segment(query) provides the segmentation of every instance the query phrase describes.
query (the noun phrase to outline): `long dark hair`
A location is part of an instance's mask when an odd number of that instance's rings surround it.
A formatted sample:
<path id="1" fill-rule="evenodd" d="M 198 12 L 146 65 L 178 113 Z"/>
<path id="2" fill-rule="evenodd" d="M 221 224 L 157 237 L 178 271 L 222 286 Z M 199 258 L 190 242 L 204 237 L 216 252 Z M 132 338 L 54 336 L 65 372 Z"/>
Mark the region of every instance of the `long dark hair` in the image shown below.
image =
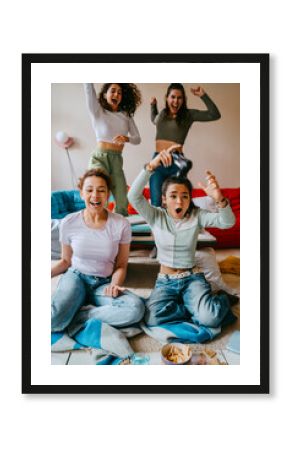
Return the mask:
<path id="1" fill-rule="evenodd" d="M 131 83 L 104 83 L 99 94 L 99 101 L 102 107 L 107 110 L 112 111 L 110 106 L 104 97 L 104 95 L 108 90 L 112 84 L 117 84 L 122 90 L 122 99 L 117 110 L 126 112 L 129 117 L 133 116 L 137 108 L 141 103 L 141 93 L 135 84 Z"/>
<path id="2" fill-rule="evenodd" d="M 193 210 L 197 208 L 196 207 L 194 203 L 191 198 L 192 198 L 193 185 L 192 184 L 188 178 L 174 176 L 170 176 L 172 177 L 169 177 L 163 182 L 162 187 L 162 195 L 165 196 L 167 191 L 168 187 L 172 184 L 184 185 L 187 189 L 191 200 L 188 209 L 186 213 L 186 215 L 190 215 Z"/>
<path id="3" fill-rule="evenodd" d="M 184 87 L 181 83 L 172 83 L 168 86 L 165 98 L 165 107 L 166 115 L 168 116 L 170 115 L 169 108 L 167 103 L 167 99 L 169 95 L 172 90 L 177 90 L 181 91 L 183 98 L 183 102 L 177 114 L 176 121 L 180 125 L 184 120 L 188 109 L 187 104 L 187 99 Z"/>

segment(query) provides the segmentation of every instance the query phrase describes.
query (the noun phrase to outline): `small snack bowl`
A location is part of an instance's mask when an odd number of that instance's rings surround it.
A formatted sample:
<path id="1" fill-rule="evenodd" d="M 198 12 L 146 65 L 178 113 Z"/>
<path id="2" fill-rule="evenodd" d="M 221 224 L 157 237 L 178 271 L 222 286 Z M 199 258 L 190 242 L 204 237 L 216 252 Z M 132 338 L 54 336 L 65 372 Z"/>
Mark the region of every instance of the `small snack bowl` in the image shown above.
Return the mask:
<path id="1" fill-rule="evenodd" d="M 165 364 L 172 365 L 182 365 L 187 364 L 190 360 L 192 356 L 192 352 L 188 345 L 183 344 L 179 343 L 171 343 L 173 344 L 168 344 L 164 345 L 161 349 L 161 356 L 162 360 Z"/>

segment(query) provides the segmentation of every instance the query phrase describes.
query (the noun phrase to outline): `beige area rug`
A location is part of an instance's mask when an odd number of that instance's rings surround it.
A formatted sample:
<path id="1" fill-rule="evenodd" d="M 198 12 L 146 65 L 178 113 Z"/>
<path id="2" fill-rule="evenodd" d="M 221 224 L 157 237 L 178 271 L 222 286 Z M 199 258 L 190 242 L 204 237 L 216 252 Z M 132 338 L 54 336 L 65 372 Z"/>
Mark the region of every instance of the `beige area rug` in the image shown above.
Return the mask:
<path id="1" fill-rule="evenodd" d="M 144 298 L 148 298 L 152 289 L 154 286 L 159 269 L 159 265 L 156 260 L 151 260 L 147 254 L 143 254 L 139 252 L 138 254 L 130 254 L 130 259 L 128 268 L 128 272 L 125 284 L 128 288 L 138 295 Z M 219 336 L 212 341 L 205 344 L 192 344 L 191 347 L 198 351 L 204 350 L 208 348 L 216 350 L 221 350 L 225 348 L 228 340 L 233 331 L 240 329 L 240 303 L 232 307 L 233 312 L 237 318 L 237 321 L 233 324 L 224 328 Z M 130 339 L 130 344 L 135 352 L 146 352 L 146 353 L 159 351 L 161 346 L 163 345 L 143 333 Z M 225 282 L 230 286 L 234 288 L 238 288 L 240 283 L 240 277 L 236 275 L 223 273 L 222 275 Z"/>
<path id="2" fill-rule="evenodd" d="M 150 250 L 137 250 L 130 253 L 130 257 L 127 276 L 125 286 L 143 298 L 148 298 L 155 283 L 159 269 L 159 265 L 157 261 L 148 257 Z M 216 350 L 224 349 L 229 338 L 233 331 L 240 328 L 240 303 L 231 308 L 238 319 L 235 323 L 223 329 L 221 334 L 212 341 L 206 344 L 192 344 L 191 347 L 198 351 L 204 350 L 206 348 L 210 348 Z M 146 352 L 146 353 L 159 351 L 162 345 L 150 337 L 143 333 L 130 339 L 130 344 L 135 352 Z M 238 288 L 240 283 L 240 277 L 236 275 L 223 273 L 222 275 L 225 282 L 231 287 Z M 227 250 L 223 251 L 217 251 L 217 258 L 219 262 L 224 259 L 229 255 L 239 256 L 239 250 Z M 52 279 L 52 292 L 54 291 L 59 280 L 59 276 Z"/>

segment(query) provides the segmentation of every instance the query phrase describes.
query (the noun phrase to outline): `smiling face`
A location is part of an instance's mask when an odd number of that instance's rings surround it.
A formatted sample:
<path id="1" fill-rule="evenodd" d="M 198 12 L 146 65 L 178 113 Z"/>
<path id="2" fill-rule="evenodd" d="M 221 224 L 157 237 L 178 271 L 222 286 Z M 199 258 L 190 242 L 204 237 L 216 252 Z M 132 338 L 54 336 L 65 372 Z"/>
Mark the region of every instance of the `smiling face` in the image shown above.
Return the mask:
<path id="1" fill-rule="evenodd" d="M 169 111 L 169 112 L 172 116 L 176 116 L 182 105 L 183 105 L 184 99 L 182 91 L 178 89 L 171 89 L 166 99 L 167 104 Z"/>
<path id="2" fill-rule="evenodd" d="M 81 198 L 85 201 L 86 209 L 90 212 L 94 213 L 98 212 L 101 213 L 106 206 L 110 193 L 106 182 L 103 178 L 96 176 L 89 176 L 84 180 L 81 192 Z"/>
<path id="3" fill-rule="evenodd" d="M 104 97 L 106 100 L 108 104 L 114 112 L 118 111 L 119 106 L 122 100 L 122 89 L 118 84 L 112 83 L 109 87 L 106 93 L 104 93 Z"/>
<path id="4" fill-rule="evenodd" d="M 163 203 L 166 208 L 169 215 L 175 219 L 182 219 L 185 215 L 187 213 L 191 200 L 189 191 L 186 185 L 182 184 L 177 184 L 171 183 L 167 188 L 165 195 L 162 196 Z"/>

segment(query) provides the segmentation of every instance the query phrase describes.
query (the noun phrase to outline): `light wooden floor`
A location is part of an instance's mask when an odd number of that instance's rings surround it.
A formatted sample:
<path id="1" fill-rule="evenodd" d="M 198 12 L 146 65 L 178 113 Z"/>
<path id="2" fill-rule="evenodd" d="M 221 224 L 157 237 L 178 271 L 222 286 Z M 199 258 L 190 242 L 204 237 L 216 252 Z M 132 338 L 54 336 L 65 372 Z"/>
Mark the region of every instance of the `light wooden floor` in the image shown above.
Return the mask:
<path id="1" fill-rule="evenodd" d="M 77 350 L 70 352 L 56 353 L 52 353 L 51 364 L 56 365 L 95 365 L 94 352 L 93 350 Z M 217 358 L 220 363 L 226 365 L 240 365 L 240 355 L 225 349 L 217 351 L 215 356 L 212 361 Z M 150 358 L 149 365 L 158 365 L 163 364 L 160 357 L 160 352 L 153 352 L 148 354 Z M 211 363 L 211 359 L 208 357 L 208 364 L 214 364 L 214 362 Z"/>

